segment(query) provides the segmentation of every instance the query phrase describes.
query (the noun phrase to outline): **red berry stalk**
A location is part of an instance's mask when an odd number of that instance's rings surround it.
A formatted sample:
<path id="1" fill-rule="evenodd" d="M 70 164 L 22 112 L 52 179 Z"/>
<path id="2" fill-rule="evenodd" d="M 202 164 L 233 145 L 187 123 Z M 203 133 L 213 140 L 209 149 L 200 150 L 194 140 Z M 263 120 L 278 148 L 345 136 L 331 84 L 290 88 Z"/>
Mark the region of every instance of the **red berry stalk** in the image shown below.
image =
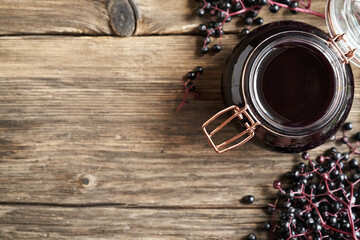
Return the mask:
<path id="1" fill-rule="evenodd" d="M 184 82 L 183 83 L 185 90 L 185 91 L 182 102 L 178 107 L 176 111 L 177 113 L 187 102 L 187 97 L 189 93 L 193 93 L 193 95 L 195 99 L 199 99 L 201 95 L 200 91 L 196 90 L 196 86 L 195 85 L 200 76 L 203 72 L 203 68 L 201 66 L 197 66 L 199 67 L 196 67 L 194 72 L 188 72 L 187 75 L 183 78 Z"/>

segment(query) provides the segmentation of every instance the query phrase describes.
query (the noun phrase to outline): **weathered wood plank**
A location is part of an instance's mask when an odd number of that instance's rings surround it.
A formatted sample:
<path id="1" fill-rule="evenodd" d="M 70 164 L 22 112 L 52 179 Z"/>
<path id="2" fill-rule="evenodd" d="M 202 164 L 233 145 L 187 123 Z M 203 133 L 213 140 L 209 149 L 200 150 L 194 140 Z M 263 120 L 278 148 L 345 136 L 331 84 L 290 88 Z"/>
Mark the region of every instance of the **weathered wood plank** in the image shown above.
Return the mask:
<path id="1" fill-rule="evenodd" d="M 75 1 L 71 0 L 41 0 L 37 1 L 23 0 L 0 0 L 0 35 L 17 35 L 45 34 L 92 35 L 107 35 L 112 33 L 109 23 L 108 13 L 106 9 L 106 4 L 107 0 L 79 0 Z"/>
<path id="2" fill-rule="evenodd" d="M 115 15 L 122 11 L 112 11 L 113 8 L 107 8 L 107 0 L 79 0 L 75 1 L 71 0 L 59 0 L 55 1 L 49 0 L 34 1 L 28 0 L 0 0 L 0 35 L 38 34 L 99 35 L 112 35 L 117 34 L 122 35 L 118 27 L 126 27 L 121 25 L 118 20 L 122 17 Z M 205 18 L 199 18 L 194 13 L 199 4 L 191 0 L 187 1 L 165 0 L 133 0 L 137 10 L 137 23 L 135 34 L 138 35 L 161 34 L 173 34 L 196 33 L 197 26 L 201 23 L 207 23 L 210 21 Z M 266 23 L 282 19 L 295 20 L 299 20 L 309 22 L 316 26 L 320 26 L 325 30 L 324 20 L 313 16 L 301 13 L 297 15 L 290 14 L 288 10 L 282 10 L 277 14 L 272 14 L 265 8 L 260 15 L 264 18 Z M 239 32 L 244 26 L 241 19 L 235 18 L 231 23 L 226 24 L 225 29 L 226 32 Z M 317 11 L 323 12 L 325 7 L 325 1 L 313 1 L 312 8 Z M 112 31 L 111 24 L 116 31 Z M 127 33 L 132 31 L 126 28 Z M 109 19 L 114 19 L 111 23 Z"/>
<path id="3" fill-rule="evenodd" d="M 275 196 L 270 184 L 281 174 L 291 169 L 299 160 L 298 156 L 269 152 L 251 143 L 242 148 L 220 156 L 214 153 L 206 141 L 200 127 L 205 120 L 222 108 L 220 92 L 220 77 L 226 58 L 237 41 L 237 37 L 229 36 L 224 41 L 224 50 L 215 56 L 198 56 L 194 50 L 198 37 L 184 36 L 169 36 L 165 37 L 144 37 L 122 38 L 100 37 L 3 37 L 0 41 L 0 176 L 0 202 L 13 202 L 71 204 L 112 203 L 141 206 L 242 206 L 238 200 L 247 194 L 254 194 L 258 200 L 255 204 L 263 206 Z M 201 65 L 206 69 L 198 84 L 203 96 L 199 101 L 192 100 L 180 113 L 174 113 L 182 98 L 181 77 L 197 65 Z M 350 119 L 356 129 L 360 129 L 359 81 L 356 81 L 356 95 Z M 359 79 L 360 71 L 356 68 L 355 77 Z M 327 145 L 314 151 L 319 153 Z"/>
<path id="4" fill-rule="evenodd" d="M 266 239 L 266 232 L 261 229 L 263 223 L 266 219 L 264 211 L 260 209 L 232 209 L 230 210 L 222 209 L 128 209 L 112 207 L 71 208 L 61 207 L 26 206 L 0 206 L 0 238 L 4 240 L 11 239 L 145 239 L 243 239 L 248 233 L 256 231 L 259 239 Z"/>

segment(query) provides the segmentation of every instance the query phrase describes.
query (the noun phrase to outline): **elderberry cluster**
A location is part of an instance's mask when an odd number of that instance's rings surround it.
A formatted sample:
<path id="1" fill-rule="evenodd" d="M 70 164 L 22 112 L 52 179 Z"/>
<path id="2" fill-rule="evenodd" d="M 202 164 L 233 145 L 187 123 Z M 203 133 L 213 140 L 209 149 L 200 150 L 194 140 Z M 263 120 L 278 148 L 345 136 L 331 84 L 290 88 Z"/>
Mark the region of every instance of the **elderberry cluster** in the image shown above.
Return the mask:
<path id="1" fill-rule="evenodd" d="M 248 26 L 253 24 L 258 25 L 263 25 L 264 19 L 260 17 L 257 17 L 259 12 L 264 5 L 269 5 L 269 10 L 273 13 L 277 13 L 281 7 L 290 9 L 291 13 L 296 14 L 300 11 L 315 15 L 321 17 L 325 17 L 321 14 L 310 10 L 311 0 L 308 0 L 306 5 L 303 0 L 196 0 L 201 5 L 197 8 L 196 13 L 199 17 L 209 16 L 213 20 L 206 24 L 200 24 L 198 29 L 202 37 L 202 42 L 200 50 L 203 54 L 207 54 L 211 48 L 214 53 L 221 51 L 220 40 L 210 48 L 208 47 L 211 42 L 211 37 L 219 38 L 220 39 L 224 34 L 223 28 L 225 23 L 231 22 L 234 17 L 239 17 L 244 24 Z M 247 34 L 251 31 L 247 28 L 244 28 L 240 31 L 244 34 Z M 301 2 L 301 8 L 299 5 L 299 1 Z"/>
<path id="2" fill-rule="evenodd" d="M 188 72 L 185 77 L 184 75 L 183 82 L 183 83 L 185 90 L 185 92 L 182 103 L 180 105 L 177 110 L 178 111 L 180 110 L 187 101 L 187 95 L 192 92 L 195 99 L 199 99 L 201 95 L 200 91 L 196 89 L 196 82 L 199 78 L 199 76 L 204 72 L 203 67 L 199 66 L 198 66 L 193 70 L 195 71 Z"/>
<path id="3" fill-rule="evenodd" d="M 285 174 L 284 179 L 275 181 L 273 185 L 275 189 L 278 189 L 278 198 L 274 204 L 269 206 L 269 211 L 272 215 L 272 222 L 265 223 L 264 228 L 270 231 L 271 239 L 284 240 L 295 240 L 308 239 L 315 240 L 360 239 L 360 188 L 358 183 L 360 182 L 360 170 L 359 161 L 353 156 L 360 153 L 357 149 L 357 145 L 360 141 L 360 132 L 355 134 L 356 146 L 352 146 L 349 142 L 349 138 L 346 134 L 352 127 L 351 123 L 346 123 L 343 128 L 344 136 L 338 139 L 332 139 L 347 145 L 350 150 L 349 152 L 340 152 L 337 148 L 333 147 L 315 159 L 311 159 L 310 154 L 306 152 L 302 154 L 302 158 L 308 161 L 308 164 L 303 163 L 299 163 L 296 169 Z"/>
<path id="4" fill-rule="evenodd" d="M 201 4 L 196 12 L 199 17 L 202 17 L 206 15 L 213 16 L 213 21 L 210 21 L 208 25 L 202 24 L 199 25 L 198 29 L 203 38 L 202 45 L 200 50 L 204 54 L 208 53 L 209 49 L 208 45 L 211 41 L 210 37 L 221 38 L 224 34 L 223 27 L 226 22 L 231 22 L 233 17 L 239 17 L 243 18 L 243 22 L 247 25 L 255 24 L 259 25 L 263 24 L 264 20 L 260 17 L 256 18 L 261 7 L 268 4 L 268 0 L 225 0 L 221 1 L 217 0 L 200 0 Z M 211 49 L 216 53 L 221 51 L 221 44 L 214 44 Z M 249 29 L 245 27 L 242 31 L 244 34 L 249 33 Z M 244 16 L 245 11 L 248 13 Z"/>

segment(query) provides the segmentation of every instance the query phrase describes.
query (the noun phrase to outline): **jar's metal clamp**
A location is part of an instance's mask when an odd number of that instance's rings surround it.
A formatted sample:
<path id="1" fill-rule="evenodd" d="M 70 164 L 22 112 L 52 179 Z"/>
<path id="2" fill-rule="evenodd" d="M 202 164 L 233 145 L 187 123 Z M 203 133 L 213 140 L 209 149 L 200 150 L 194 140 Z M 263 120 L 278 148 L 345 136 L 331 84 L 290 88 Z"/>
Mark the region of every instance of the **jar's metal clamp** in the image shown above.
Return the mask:
<path id="1" fill-rule="evenodd" d="M 203 124 L 202 128 L 209 142 L 217 153 L 222 153 L 237 147 L 241 146 L 251 139 L 255 134 L 256 127 L 261 123 L 255 122 L 250 115 L 247 110 L 246 104 L 245 107 L 240 109 L 237 105 L 233 105 L 219 112 L 212 117 Z M 220 144 L 215 144 L 212 138 L 216 133 L 236 117 L 240 120 L 248 120 L 244 124 L 245 130 L 235 136 L 224 142 Z M 220 116 L 230 111 L 233 111 L 233 114 L 226 120 L 217 127 L 210 133 L 205 129 L 208 125 Z M 224 148 L 225 146 L 244 136 L 247 136 L 239 142 L 230 146 L 231 147 Z"/>
<path id="2" fill-rule="evenodd" d="M 334 47 L 341 56 L 342 60 L 343 58 L 343 63 L 349 64 L 350 60 L 354 58 L 355 57 L 355 53 L 356 49 L 351 49 L 349 45 L 348 48 L 350 50 L 345 53 L 341 50 L 337 43 L 341 41 L 341 40 L 346 43 L 346 41 L 344 38 L 345 33 L 341 34 L 338 34 L 333 37 L 334 38 L 329 38 L 329 40 L 328 41 L 331 46 Z"/>

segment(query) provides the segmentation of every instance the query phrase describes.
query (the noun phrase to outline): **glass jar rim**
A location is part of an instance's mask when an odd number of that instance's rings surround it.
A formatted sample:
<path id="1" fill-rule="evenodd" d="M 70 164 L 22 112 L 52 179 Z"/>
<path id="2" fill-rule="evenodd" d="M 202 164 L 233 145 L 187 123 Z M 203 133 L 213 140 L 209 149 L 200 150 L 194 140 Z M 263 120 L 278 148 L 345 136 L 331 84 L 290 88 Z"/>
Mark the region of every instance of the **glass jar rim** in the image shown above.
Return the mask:
<path id="1" fill-rule="evenodd" d="M 253 117 L 259 121 L 264 128 L 279 135 L 289 136 L 305 136 L 319 130 L 328 124 L 336 114 L 345 98 L 346 91 L 345 80 L 343 75 L 340 70 L 343 66 L 336 51 L 323 39 L 311 33 L 291 30 L 278 33 L 262 41 L 252 52 L 246 62 L 244 71 L 242 77 L 242 89 L 245 100 Z M 333 68 L 335 85 L 334 86 L 334 95 L 332 100 L 325 115 L 311 124 L 301 127 L 296 127 L 286 126 L 278 123 L 269 117 L 258 95 L 257 82 L 258 77 L 257 72 L 262 61 L 269 50 L 274 47 L 284 43 L 301 44 L 306 44 L 318 50 L 318 52 L 323 54 L 325 58 Z"/>

